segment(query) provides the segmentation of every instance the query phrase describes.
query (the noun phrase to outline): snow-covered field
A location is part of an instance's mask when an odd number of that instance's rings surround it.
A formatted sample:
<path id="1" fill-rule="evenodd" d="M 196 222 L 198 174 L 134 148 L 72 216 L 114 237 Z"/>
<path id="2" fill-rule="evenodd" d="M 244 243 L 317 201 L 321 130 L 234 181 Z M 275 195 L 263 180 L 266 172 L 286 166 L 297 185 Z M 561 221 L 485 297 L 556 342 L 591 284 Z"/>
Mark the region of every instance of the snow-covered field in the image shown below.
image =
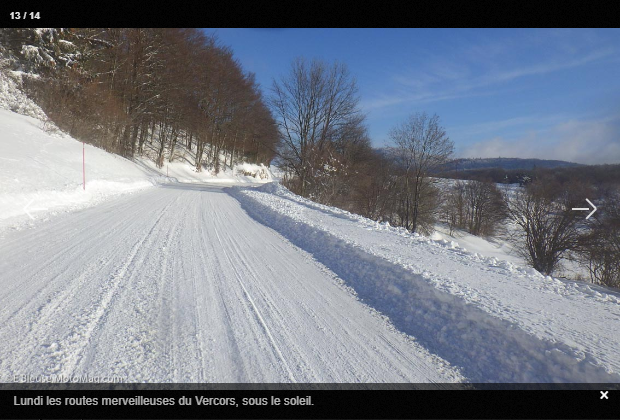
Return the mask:
<path id="1" fill-rule="evenodd" d="M 492 238 L 484 238 L 472 235 L 463 230 L 455 229 L 450 235 L 450 231 L 445 223 L 439 223 L 435 225 L 434 239 L 446 239 L 454 242 L 471 252 L 475 252 L 488 257 L 492 257 L 518 265 L 527 265 L 526 260 L 519 256 L 509 238 L 513 236 L 519 236 L 520 228 L 513 221 L 505 220 L 500 233 Z M 581 280 L 589 278 L 589 273 L 586 267 L 580 265 L 572 258 L 563 258 L 554 272 L 554 276 L 570 280 Z M 496 184 L 499 190 L 511 198 L 522 188 L 517 184 Z M 458 182 L 468 183 L 468 180 L 459 180 L 434 178 L 436 185 L 443 190 L 453 187 Z"/>
<path id="2" fill-rule="evenodd" d="M 433 240 L 438 241 L 445 240 L 450 242 L 454 242 L 460 247 L 465 249 L 470 252 L 479 254 L 488 257 L 493 257 L 497 259 L 506 261 L 516 265 L 525 265 L 524 260 L 515 251 L 513 247 L 509 242 L 502 238 L 485 238 L 473 235 L 465 231 L 456 229 L 450 234 L 449 228 L 445 225 L 441 224 L 435 224 L 435 232 L 430 236 Z"/>

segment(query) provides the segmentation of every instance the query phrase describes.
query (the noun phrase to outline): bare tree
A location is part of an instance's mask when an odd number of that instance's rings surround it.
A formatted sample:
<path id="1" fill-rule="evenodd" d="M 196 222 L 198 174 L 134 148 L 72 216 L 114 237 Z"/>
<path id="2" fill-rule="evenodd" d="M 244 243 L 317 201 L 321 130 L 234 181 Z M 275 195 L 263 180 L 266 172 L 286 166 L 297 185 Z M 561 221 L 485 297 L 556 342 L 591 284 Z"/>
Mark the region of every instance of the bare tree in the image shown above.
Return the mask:
<path id="1" fill-rule="evenodd" d="M 495 232 L 499 224 L 505 219 L 506 215 L 503 198 L 501 193 L 494 183 L 490 181 L 471 181 L 466 184 L 465 189 L 467 224 L 467 229 L 469 233 L 479 236 L 492 236 Z"/>
<path id="2" fill-rule="evenodd" d="M 416 231 L 421 223 L 426 231 L 431 227 L 435 217 L 436 204 L 434 201 L 437 195 L 436 189 L 429 178 L 429 174 L 446 162 L 453 151 L 453 143 L 448 137 L 444 128 L 440 125 L 438 115 L 428 117 L 426 113 L 418 113 L 410 116 L 407 121 L 390 131 L 389 136 L 394 145 L 394 151 L 399 165 L 402 170 L 400 186 L 402 203 L 401 225 L 412 231 Z"/>
<path id="3" fill-rule="evenodd" d="M 294 173 L 298 183 L 295 189 L 304 197 L 323 192 L 322 183 L 316 181 L 341 162 L 341 157 L 335 147 L 337 142 L 347 141 L 351 137 L 357 136 L 364 119 L 358 107 L 359 100 L 355 81 L 344 64 L 336 63 L 330 67 L 325 62 L 318 60 L 308 62 L 300 57 L 293 62 L 290 72 L 279 81 L 274 80 L 270 104 L 275 115 L 280 132 L 281 140 L 278 155 L 285 169 Z"/>
<path id="4" fill-rule="evenodd" d="M 374 220 L 382 222 L 393 222 L 392 217 L 394 213 L 392 206 L 394 198 L 396 179 L 393 175 L 393 162 L 375 151 L 370 154 L 368 159 L 364 161 L 360 168 L 359 174 L 356 174 L 357 181 L 354 185 L 353 192 L 351 200 L 353 204 L 352 211 Z"/>
<path id="5" fill-rule="evenodd" d="M 443 201 L 442 216 L 449 228 L 451 235 L 455 228 L 462 229 L 476 236 L 493 236 L 498 228 L 499 223 L 505 219 L 506 215 L 502 193 L 492 181 L 457 181 L 451 188 L 444 189 L 445 197 Z"/>
<path id="6" fill-rule="evenodd" d="M 603 200 L 604 204 L 589 225 L 590 229 L 582 237 L 577 250 L 577 259 L 588 271 L 592 283 L 613 287 L 620 288 L 620 190 L 605 195 Z"/>
<path id="7" fill-rule="evenodd" d="M 466 215 L 465 210 L 465 190 L 466 182 L 458 180 L 451 186 L 444 191 L 445 196 L 442 205 L 442 210 L 441 215 L 443 222 L 445 222 L 449 229 L 449 234 L 452 235 L 455 229 L 463 229 L 465 226 Z"/>
<path id="8" fill-rule="evenodd" d="M 572 250 L 576 249 L 580 236 L 579 224 L 583 219 L 583 214 L 571 210 L 583 201 L 588 196 L 582 187 L 574 183 L 561 184 L 538 180 L 515 192 L 505 194 L 506 206 L 510 220 L 519 228 L 517 235 L 512 238 L 518 253 L 535 269 L 545 275 L 550 275 L 556 270 L 562 257 Z"/>

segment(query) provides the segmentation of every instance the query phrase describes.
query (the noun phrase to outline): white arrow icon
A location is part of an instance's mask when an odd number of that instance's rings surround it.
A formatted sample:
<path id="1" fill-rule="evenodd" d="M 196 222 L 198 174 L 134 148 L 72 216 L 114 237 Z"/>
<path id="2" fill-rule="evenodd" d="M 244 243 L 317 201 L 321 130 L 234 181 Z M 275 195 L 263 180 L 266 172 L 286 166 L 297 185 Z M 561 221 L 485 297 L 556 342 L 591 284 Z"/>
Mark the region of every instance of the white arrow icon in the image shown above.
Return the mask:
<path id="1" fill-rule="evenodd" d="M 35 220 L 35 218 L 30 214 L 29 210 L 32 211 L 38 211 L 47 210 L 47 208 L 33 208 L 29 209 L 29 206 L 33 203 L 34 199 L 32 199 L 23 209 L 26 214 L 33 220 Z"/>
<path id="2" fill-rule="evenodd" d="M 586 200 L 592 208 L 593 209 L 587 208 L 572 208 L 572 210 L 585 211 L 593 210 L 586 216 L 586 220 L 588 219 L 596 212 L 597 208 L 590 200 L 586 198 Z"/>

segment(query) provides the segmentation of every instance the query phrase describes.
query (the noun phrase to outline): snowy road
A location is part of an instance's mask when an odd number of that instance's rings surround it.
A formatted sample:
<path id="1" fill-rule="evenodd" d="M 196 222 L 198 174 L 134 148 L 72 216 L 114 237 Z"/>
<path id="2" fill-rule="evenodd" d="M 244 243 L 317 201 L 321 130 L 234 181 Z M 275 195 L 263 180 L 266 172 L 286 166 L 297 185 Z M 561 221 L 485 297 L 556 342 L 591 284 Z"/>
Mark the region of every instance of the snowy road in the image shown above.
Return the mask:
<path id="1" fill-rule="evenodd" d="M 272 230 L 250 218 L 237 201 L 217 186 L 172 184 L 127 196 L 79 212 L 66 214 L 28 230 L 3 233 L 0 243 L 0 381 L 12 382 L 15 375 L 69 375 L 118 376 L 132 382 L 450 382 L 464 380 L 446 361 L 429 353 L 409 337 L 395 330 L 386 320 L 356 298 L 331 271 Z"/>

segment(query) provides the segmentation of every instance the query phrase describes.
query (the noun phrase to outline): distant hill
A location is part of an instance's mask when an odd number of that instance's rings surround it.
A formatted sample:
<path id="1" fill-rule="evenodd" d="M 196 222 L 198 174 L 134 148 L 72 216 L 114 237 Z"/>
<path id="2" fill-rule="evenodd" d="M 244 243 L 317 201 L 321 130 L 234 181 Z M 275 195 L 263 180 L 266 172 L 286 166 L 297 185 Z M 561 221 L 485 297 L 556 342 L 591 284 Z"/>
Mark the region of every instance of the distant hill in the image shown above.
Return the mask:
<path id="1" fill-rule="evenodd" d="M 543 169 L 541 168 L 549 169 L 561 167 L 575 167 L 584 165 L 571 162 L 556 160 L 533 159 L 511 158 L 503 158 L 461 158 L 452 160 L 445 165 L 445 171 L 456 171 L 495 168 L 508 169 L 517 169 L 522 170 Z"/>
<path id="2" fill-rule="evenodd" d="M 457 171 L 483 169 L 499 168 L 509 170 L 521 170 L 546 169 L 551 169 L 561 167 L 576 167 L 585 165 L 576 163 L 558 160 L 511 158 L 505 158 L 499 157 L 497 158 L 460 158 L 451 160 L 438 172 L 451 171 Z M 390 147 L 376 148 L 375 151 L 384 157 L 389 158 L 393 155 L 394 151 Z"/>

